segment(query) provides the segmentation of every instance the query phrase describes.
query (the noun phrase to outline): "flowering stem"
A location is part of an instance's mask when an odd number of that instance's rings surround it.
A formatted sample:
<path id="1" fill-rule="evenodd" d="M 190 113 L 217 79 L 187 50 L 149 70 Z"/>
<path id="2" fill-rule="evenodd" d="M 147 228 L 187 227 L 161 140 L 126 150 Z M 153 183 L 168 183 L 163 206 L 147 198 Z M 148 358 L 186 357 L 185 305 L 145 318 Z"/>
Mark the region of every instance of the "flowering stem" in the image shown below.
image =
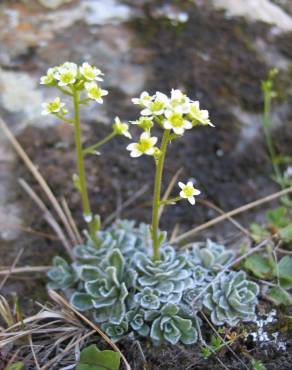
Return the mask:
<path id="1" fill-rule="evenodd" d="M 74 124 L 74 120 L 69 119 L 60 114 L 56 113 L 58 114 L 55 114 L 57 117 L 65 122 L 70 124 Z"/>
<path id="2" fill-rule="evenodd" d="M 182 199 L 180 196 L 178 196 L 176 197 L 164 200 L 161 200 L 159 203 L 159 205 L 170 205 L 174 204 Z"/>
<path id="3" fill-rule="evenodd" d="M 276 153 L 270 133 L 270 128 L 271 124 L 270 119 L 270 115 L 272 96 L 273 90 L 272 92 L 271 88 L 266 88 L 268 89 L 264 89 L 264 105 L 263 124 L 263 128 L 267 146 L 268 152 L 273 168 L 276 178 L 279 182 L 282 188 L 283 188 L 283 183 L 282 179 L 281 172 L 277 163 L 276 162 Z"/>
<path id="4" fill-rule="evenodd" d="M 113 132 L 106 136 L 106 137 L 95 144 L 94 144 L 83 150 L 83 154 L 85 155 L 87 154 L 91 154 L 93 153 L 99 148 L 103 145 L 108 142 L 112 139 L 117 135 L 116 132 L 113 131 Z"/>
<path id="5" fill-rule="evenodd" d="M 161 187 L 162 177 L 164 162 L 165 157 L 170 134 L 170 130 L 165 130 L 162 139 L 160 150 L 160 154 L 158 159 L 156 163 L 156 168 L 154 188 L 153 206 L 152 217 L 152 225 L 151 229 L 152 233 L 153 249 L 153 259 L 158 261 L 160 257 L 159 252 L 160 242 L 158 233 L 159 223 L 159 215 L 160 201 Z"/>
<path id="6" fill-rule="evenodd" d="M 80 185 L 80 190 L 82 202 L 83 212 L 85 220 L 89 219 L 89 228 L 91 236 L 94 242 L 98 242 L 96 234 L 92 232 L 94 228 L 94 219 L 93 219 L 90 207 L 87 187 L 86 180 L 84 164 L 84 158 L 81 140 L 81 131 L 79 117 L 79 92 L 75 89 L 73 93 L 74 111 L 74 118 L 75 136 L 75 140 L 77 155 L 77 165 L 79 177 Z"/>

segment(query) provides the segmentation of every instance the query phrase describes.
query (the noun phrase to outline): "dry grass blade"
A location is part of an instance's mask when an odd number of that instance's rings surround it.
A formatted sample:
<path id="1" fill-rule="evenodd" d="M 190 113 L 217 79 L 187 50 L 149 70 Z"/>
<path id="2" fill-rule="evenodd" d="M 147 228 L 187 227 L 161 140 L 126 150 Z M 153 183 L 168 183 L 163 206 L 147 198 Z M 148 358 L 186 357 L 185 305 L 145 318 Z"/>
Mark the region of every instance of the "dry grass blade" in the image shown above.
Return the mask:
<path id="1" fill-rule="evenodd" d="M 226 212 L 221 209 L 221 208 L 206 200 L 200 199 L 198 199 L 198 203 L 205 205 L 210 208 L 216 211 L 220 214 L 222 215 L 226 215 Z M 230 216 L 227 216 L 227 219 L 237 228 L 243 233 L 249 237 L 253 238 L 252 237 L 251 233 L 246 229 L 237 221 Z"/>
<path id="2" fill-rule="evenodd" d="M 1 227 L 9 229 L 17 230 L 21 230 L 23 232 L 34 235 L 42 237 L 47 239 L 54 240 L 56 240 L 57 241 L 61 239 L 58 236 L 42 232 L 41 231 L 35 230 L 28 226 L 13 224 L 14 225 L 10 224 L 1 223 Z"/>
<path id="3" fill-rule="evenodd" d="M 49 361 L 46 365 L 42 366 L 39 370 L 45 370 L 49 368 L 52 364 L 56 363 L 63 357 L 68 354 L 69 351 L 82 341 L 91 336 L 97 331 L 93 330 L 85 334 L 79 338 L 68 345 L 66 347 L 60 354 Z"/>
<path id="4" fill-rule="evenodd" d="M 18 355 L 21 349 L 20 348 L 16 350 L 16 351 L 12 356 L 7 364 L 7 365 L 4 370 L 9 370 L 10 366 L 14 363 L 17 358 Z"/>
<path id="5" fill-rule="evenodd" d="M 12 326 L 14 323 L 14 319 L 12 311 L 6 298 L 1 295 L 0 296 L 0 315 L 8 327 Z"/>
<path id="6" fill-rule="evenodd" d="M 127 369 L 127 370 L 131 370 L 131 368 L 128 362 L 122 353 L 112 340 L 98 327 L 83 315 L 72 307 L 64 298 L 54 291 L 53 290 L 49 290 L 48 294 L 55 302 L 71 310 L 80 318 L 85 322 L 99 334 L 115 351 L 119 353 Z"/>
<path id="7" fill-rule="evenodd" d="M 39 272 L 44 273 L 48 271 L 51 267 L 52 266 L 24 266 L 26 267 L 12 268 L 5 268 L 0 270 L 0 275 L 13 274 L 28 273 L 32 273 Z"/>
<path id="8" fill-rule="evenodd" d="M 39 313 L 13 324 L 7 330 L 3 329 L 0 333 L 0 348 L 7 346 L 13 350 L 15 345 L 19 353 L 19 356 L 14 356 L 15 360 L 20 360 L 25 364 L 26 368 L 41 369 L 58 369 L 75 361 L 74 351 L 69 350 L 78 345 L 82 341 L 95 333 L 95 330 L 89 331 L 76 316 L 72 311 L 63 306 L 55 309 L 51 309 L 41 305 L 42 309 Z M 25 344 L 24 338 L 28 339 L 28 345 Z"/>
<path id="9" fill-rule="evenodd" d="M 292 187 L 283 190 L 252 202 L 242 206 L 215 218 L 209 221 L 182 234 L 174 239 L 172 243 L 178 243 L 184 240 L 191 238 L 199 232 L 206 229 L 227 219 L 236 215 L 244 212 L 261 205 L 288 194 L 292 192 Z"/>
<path id="10" fill-rule="evenodd" d="M 0 284 L 0 290 L 2 289 L 5 283 L 9 277 L 11 273 L 12 270 L 14 269 L 18 262 L 20 258 L 23 253 L 24 249 L 21 249 L 18 253 L 11 266 L 7 273 L 4 277 Z"/>
<path id="11" fill-rule="evenodd" d="M 32 353 L 35 363 L 36 369 L 39 370 L 40 370 L 40 367 L 35 353 L 34 348 L 34 347 L 31 335 L 28 336 L 30 346 Z"/>
<path id="12" fill-rule="evenodd" d="M 2 118 L 0 118 L 0 126 L 6 135 L 8 139 L 18 154 L 39 184 L 48 198 L 56 212 L 60 218 L 73 244 L 77 244 L 77 240 L 75 238 L 74 233 L 67 218 L 52 191 L 43 177 L 38 170 L 14 136 Z"/>
<path id="13" fill-rule="evenodd" d="M 170 244 L 172 244 L 172 242 L 176 237 L 178 234 L 180 229 L 180 225 L 179 224 L 175 224 L 174 228 L 173 229 L 172 233 L 170 237 L 170 241 L 169 239 Z"/>
<path id="14" fill-rule="evenodd" d="M 70 223 L 73 233 L 74 232 L 76 239 L 77 240 L 79 244 L 83 244 L 83 241 L 81 236 L 79 232 L 76 224 L 74 220 L 70 209 L 67 202 L 66 202 L 65 198 L 62 198 L 61 203 L 67 218 L 69 223 Z"/>
<path id="15" fill-rule="evenodd" d="M 178 178 L 182 171 L 182 168 L 180 168 L 174 175 L 171 180 L 161 200 L 164 201 L 166 201 L 169 197 L 173 188 L 176 183 L 178 179 Z M 159 211 L 158 218 L 160 219 L 161 216 L 163 212 L 165 205 L 161 205 Z"/>
<path id="16" fill-rule="evenodd" d="M 66 237 L 57 221 L 55 219 L 51 212 L 50 212 L 42 201 L 29 185 L 22 179 L 19 179 L 19 182 L 22 187 L 44 213 L 44 217 L 49 225 L 51 226 L 58 236 L 62 242 L 65 249 L 70 258 L 74 261 L 75 257 L 72 251 L 72 247 Z"/>

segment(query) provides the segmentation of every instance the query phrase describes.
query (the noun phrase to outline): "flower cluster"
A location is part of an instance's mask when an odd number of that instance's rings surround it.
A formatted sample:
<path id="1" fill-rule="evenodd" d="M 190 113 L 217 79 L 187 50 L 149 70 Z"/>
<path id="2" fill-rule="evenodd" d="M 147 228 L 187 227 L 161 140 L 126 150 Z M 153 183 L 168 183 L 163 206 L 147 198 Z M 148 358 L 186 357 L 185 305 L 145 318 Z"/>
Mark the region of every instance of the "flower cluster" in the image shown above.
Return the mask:
<path id="1" fill-rule="evenodd" d="M 80 92 L 85 91 L 87 96 L 84 102 L 88 100 L 93 100 L 99 103 L 103 103 L 103 97 L 109 93 L 100 87 L 97 82 L 103 81 L 103 73 L 97 68 L 85 62 L 80 66 L 71 62 L 65 62 L 64 64 L 50 68 L 48 70 L 46 75 L 41 77 L 40 84 L 51 86 L 55 86 L 65 94 L 73 96 L 75 90 Z M 61 113 L 62 116 L 68 112 L 63 109 L 65 104 L 58 97 L 51 102 L 47 103 L 43 103 L 43 115 L 50 114 L 56 114 Z"/>
<path id="2" fill-rule="evenodd" d="M 155 124 L 164 130 L 169 132 L 168 141 L 181 137 L 187 129 L 189 130 L 198 125 L 206 125 L 213 126 L 210 120 L 208 111 L 200 109 L 200 102 L 192 100 L 184 94 L 179 89 L 172 89 L 170 97 L 163 93 L 159 92 L 151 96 L 148 92 L 144 91 L 139 98 L 133 98 L 132 102 L 142 108 L 140 116 L 137 120 L 129 122 L 133 125 L 135 125 L 144 130 L 138 141 L 130 144 L 127 147 L 131 157 L 139 157 L 143 155 L 153 156 L 157 163 L 160 156 L 164 156 L 166 148 L 157 147 L 158 138 L 151 135 L 151 131 Z M 181 190 L 179 198 L 186 198 L 192 205 L 196 203 L 194 196 L 200 194 L 199 190 L 194 188 L 193 184 L 189 181 L 186 185 L 179 181 L 179 186 Z"/>
<path id="3" fill-rule="evenodd" d="M 133 103 L 139 105 L 142 109 L 140 119 L 131 123 L 136 124 L 144 130 L 149 132 L 156 121 L 163 129 L 171 130 L 175 135 L 183 135 L 185 130 L 191 129 L 193 127 L 200 124 L 213 126 L 209 118 L 209 114 L 207 110 L 201 110 L 199 101 L 193 101 L 179 90 L 177 89 L 172 89 L 170 97 L 169 97 L 163 93 L 159 92 L 151 96 L 148 92 L 143 92 L 139 98 L 132 98 Z"/>
<path id="4" fill-rule="evenodd" d="M 98 82 L 103 81 L 103 74 L 100 69 L 85 62 L 80 66 L 71 62 L 65 62 L 64 64 L 51 68 L 49 68 L 46 75 L 40 78 L 40 84 L 58 88 L 61 92 L 74 98 L 75 93 L 78 92 L 78 104 L 85 104 L 92 100 L 102 105 L 104 96 L 108 95 L 108 91 L 103 89 L 99 86 Z M 52 114 L 69 123 L 73 123 L 73 119 L 71 120 L 64 116 L 69 112 L 65 108 L 65 102 L 61 101 L 61 97 L 57 97 L 51 101 L 43 103 L 42 115 Z M 112 128 L 114 135 L 119 135 L 131 138 L 128 124 L 120 121 L 119 117 L 116 117 L 112 126 Z M 82 99 L 81 95 L 82 93 L 86 94 Z"/>

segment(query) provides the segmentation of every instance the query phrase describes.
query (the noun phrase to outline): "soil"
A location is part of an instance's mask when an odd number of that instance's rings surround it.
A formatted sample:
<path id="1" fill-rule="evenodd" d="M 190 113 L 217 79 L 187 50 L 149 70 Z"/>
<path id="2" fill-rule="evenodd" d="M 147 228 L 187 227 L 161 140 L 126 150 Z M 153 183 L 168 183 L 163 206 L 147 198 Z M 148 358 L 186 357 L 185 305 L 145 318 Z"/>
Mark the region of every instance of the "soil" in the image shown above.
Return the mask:
<path id="1" fill-rule="evenodd" d="M 270 66 L 256 46 L 255 40 L 261 39 L 268 49 L 291 61 L 291 34 L 273 35 L 267 25 L 260 23 L 251 24 L 242 19 L 227 19 L 222 12 L 215 12 L 207 6 L 197 6 L 190 2 L 175 1 L 175 5 L 188 13 L 189 18 L 186 23 L 175 25 L 166 17 L 157 15 L 157 6 L 166 5 L 166 1 L 147 2 L 133 1 L 130 5 L 144 14 L 128 21 L 122 26 L 130 33 L 136 34 L 131 46 L 135 63 L 144 69 L 151 67 L 143 88 L 151 92 L 158 90 L 168 93 L 172 87 L 184 88 L 192 98 L 200 100 L 202 106 L 209 110 L 216 128 L 198 128 L 171 145 L 165 167 L 164 190 L 177 170 L 182 169 L 180 179 L 194 178 L 197 185 L 203 192 L 202 199 L 207 199 L 226 211 L 277 191 L 279 187 L 271 180 L 271 165 L 267 155 L 258 119 L 263 104 L 260 83 L 265 77 Z M 104 219 L 117 210 L 117 206 L 131 197 L 147 183 L 150 187 L 135 203 L 121 212 L 121 218 L 135 219 L 139 222 L 149 222 L 151 218 L 151 193 L 153 178 L 153 163 L 149 158 L 131 159 L 125 149 L 128 141 L 119 137 L 101 149 L 101 156 L 88 157 L 86 163 L 91 202 L 95 211 Z M 75 171 L 74 144 L 71 128 L 61 124 L 47 128 L 27 127 L 19 134 L 18 139 L 30 157 L 40 170 L 58 198 L 65 197 L 81 230 L 84 225 L 81 218 L 79 197 L 72 184 L 72 175 Z M 141 342 L 147 365 L 143 364 L 138 345 L 121 342 L 120 347 L 135 369 L 199 369 L 223 369 L 214 355 L 207 360 L 201 358 L 199 347 L 173 347 L 153 348 Z M 10 265 L 20 248 L 24 249 L 20 265 L 49 265 L 53 255 L 64 254 L 60 242 L 31 234 L 22 234 L 21 238 L 2 244 L 0 251 L 0 256 L 3 265 Z M 232 348 L 246 364 L 250 363 L 248 354 L 264 363 L 268 370 L 292 370 L 291 336 L 283 324 L 280 340 L 286 343 L 286 351 L 280 350 L 272 339 L 265 343 L 241 342 Z M 275 145 L 282 154 L 291 156 L 292 128 L 292 111 L 288 106 L 292 99 L 288 95 L 290 70 L 281 71 L 279 80 L 281 93 L 276 104 L 280 107 L 278 121 L 282 121 L 273 132 Z M 161 227 L 171 233 L 177 224 L 181 232 L 217 216 L 216 212 L 202 205 L 192 207 L 184 202 L 176 206 L 167 208 L 161 222 Z M 9 279 L 1 293 L 5 295 L 12 291 L 21 292 L 21 304 L 26 313 L 32 312 L 34 300 L 45 301 L 47 297 L 44 289 L 45 277 L 36 275 L 31 279 Z M 78 55 L 76 49 L 96 45 L 100 37 L 83 24 L 77 22 L 67 29 L 68 33 L 58 35 L 58 44 L 60 49 L 68 42 L 68 49 L 60 50 L 67 58 Z M 116 115 L 129 120 L 136 118 L 137 112 L 130 103 L 130 96 L 117 85 L 108 97 L 107 107 L 111 120 Z M 23 205 L 25 223 L 35 230 L 52 234 L 36 207 L 16 185 L 12 196 Z M 40 65 L 51 59 L 52 45 L 45 50 L 36 48 L 14 59 L 18 70 L 31 70 L 39 75 Z M 198 239 L 210 237 L 223 241 L 233 239 L 233 247 L 240 248 L 241 238 L 235 227 L 226 222 L 199 235 Z M 90 119 L 83 122 L 83 136 L 85 145 L 102 138 L 111 131 L 107 124 Z M 256 219 L 260 220 L 270 204 L 236 218 L 246 227 Z M 247 369 L 228 351 L 221 351 L 218 356 L 228 369 Z M 40 195 L 42 191 L 19 160 L 14 168 L 15 178 L 24 177 Z M 70 45 L 68 34 L 75 37 L 86 36 L 89 40 L 81 45 L 77 42 Z M 243 121 L 246 116 L 252 121 L 248 126 Z M 273 333 L 275 328 L 268 328 L 268 333 Z"/>

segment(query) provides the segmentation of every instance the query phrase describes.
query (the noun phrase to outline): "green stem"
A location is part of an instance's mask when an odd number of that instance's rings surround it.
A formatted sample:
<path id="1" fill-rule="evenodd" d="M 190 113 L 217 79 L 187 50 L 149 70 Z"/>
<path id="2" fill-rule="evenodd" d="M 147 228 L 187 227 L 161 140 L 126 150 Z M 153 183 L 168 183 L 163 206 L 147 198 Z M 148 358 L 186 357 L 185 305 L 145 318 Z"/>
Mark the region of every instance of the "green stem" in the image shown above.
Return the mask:
<path id="1" fill-rule="evenodd" d="M 169 140 L 170 130 L 165 130 L 162 139 L 160 150 L 160 155 L 156 164 L 156 169 L 154 187 L 153 205 L 152 218 L 152 230 L 153 252 L 153 260 L 159 260 L 160 256 L 159 253 L 159 249 L 160 245 L 158 232 L 159 224 L 159 214 L 160 202 L 161 186 L 163 169 L 165 156 L 166 155 L 167 145 Z"/>
<path id="2" fill-rule="evenodd" d="M 84 217 L 89 219 L 89 230 L 92 238 L 94 242 L 98 242 L 97 237 L 95 233 L 93 233 L 94 227 L 94 220 L 91 211 L 89 201 L 87 186 L 85 172 L 84 162 L 84 158 L 81 140 L 81 131 L 79 117 L 79 94 L 77 90 L 75 90 L 73 95 L 74 107 L 74 118 L 75 136 L 75 140 L 77 156 L 77 165 L 80 183 L 80 190 Z"/>
<path id="3" fill-rule="evenodd" d="M 69 91 L 68 90 L 57 85 L 57 88 L 62 92 L 67 95 L 71 96 L 75 95 Z"/>
<path id="4" fill-rule="evenodd" d="M 269 156 L 272 164 L 275 175 L 277 180 L 280 181 L 281 188 L 283 188 L 283 185 L 281 179 L 282 178 L 280 169 L 276 162 L 276 153 L 270 133 L 270 116 L 271 102 L 272 98 L 270 89 L 269 91 L 264 91 L 264 108 L 263 125 L 264 133 Z"/>
<path id="5" fill-rule="evenodd" d="M 94 144 L 83 150 L 83 154 L 85 155 L 87 154 L 91 154 L 103 145 L 112 139 L 117 135 L 114 131 L 107 136 L 106 137 L 95 144 Z"/>
<path id="6" fill-rule="evenodd" d="M 171 198 L 170 199 L 162 200 L 161 200 L 159 204 L 160 205 L 171 205 L 176 203 L 176 202 L 181 200 L 182 198 L 179 196 Z"/>
<path id="7" fill-rule="evenodd" d="M 60 114 L 57 113 L 55 114 L 56 116 L 57 117 L 65 122 L 70 124 L 74 124 L 74 120 L 70 119 L 69 119 L 65 117 Z"/>

